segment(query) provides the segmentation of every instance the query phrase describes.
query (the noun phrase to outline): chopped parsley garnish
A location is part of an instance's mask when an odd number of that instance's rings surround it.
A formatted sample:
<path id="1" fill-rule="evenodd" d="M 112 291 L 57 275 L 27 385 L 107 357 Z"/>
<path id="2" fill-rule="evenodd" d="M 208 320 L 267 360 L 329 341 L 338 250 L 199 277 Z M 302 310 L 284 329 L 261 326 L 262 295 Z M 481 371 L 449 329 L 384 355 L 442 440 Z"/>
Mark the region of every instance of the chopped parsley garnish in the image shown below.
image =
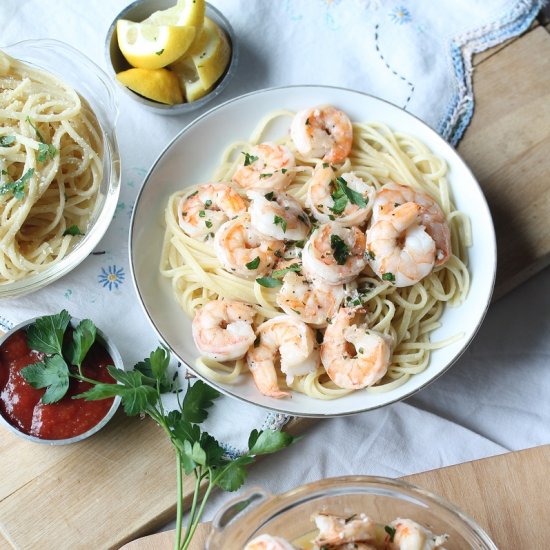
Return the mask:
<path id="1" fill-rule="evenodd" d="M 364 255 L 365 259 L 370 260 L 374 260 L 375 258 L 375 253 L 367 249 Z"/>
<path id="2" fill-rule="evenodd" d="M 39 144 L 38 153 L 38 161 L 42 163 L 46 161 L 49 156 L 52 160 L 57 153 L 56 147 L 52 144 L 47 144 L 44 138 L 38 129 L 33 123 L 31 119 L 27 116 L 25 120 L 29 123 L 34 130 L 38 139 L 41 143 Z"/>
<path id="3" fill-rule="evenodd" d="M 310 121 L 308 117 L 305 122 L 305 125 L 308 126 L 310 125 Z"/>
<path id="4" fill-rule="evenodd" d="M 389 272 L 382 274 L 382 280 L 393 282 L 395 281 L 395 277 L 393 273 Z"/>
<path id="5" fill-rule="evenodd" d="M 346 261 L 350 254 L 350 250 L 347 244 L 338 235 L 332 234 L 330 240 L 331 247 L 333 251 L 333 255 L 338 265 L 345 265 Z"/>
<path id="6" fill-rule="evenodd" d="M 257 161 L 259 157 L 257 156 L 250 155 L 249 153 L 243 152 L 242 153 L 244 156 L 245 154 L 244 166 L 248 166 Z"/>
<path id="7" fill-rule="evenodd" d="M 199 211 L 199 217 L 204 217 L 206 216 L 206 212 L 204 210 L 200 210 L 202 211 Z"/>
<path id="8" fill-rule="evenodd" d="M 275 215 L 274 218 L 274 222 L 272 222 L 276 225 L 280 225 L 284 233 L 286 233 L 287 227 L 287 221 L 283 218 L 279 216 Z"/>
<path id="9" fill-rule="evenodd" d="M 278 279 L 282 278 L 285 275 L 289 272 L 300 272 L 301 270 L 301 265 L 297 263 L 295 263 L 285 268 L 273 271 L 272 273 L 272 277 Z"/>
<path id="10" fill-rule="evenodd" d="M 329 163 L 324 163 L 323 162 L 322 167 L 326 169 L 327 168 L 329 167 Z"/>
<path id="11" fill-rule="evenodd" d="M 205 201 L 205 208 L 209 208 L 212 204 L 212 201 L 209 199 Z"/>
<path id="12" fill-rule="evenodd" d="M 288 170 L 286 168 L 282 168 L 281 171 L 282 174 L 285 174 Z"/>
<path id="13" fill-rule="evenodd" d="M 6 194 L 10 191 L 17 200 L 22 200 L 25 195 L 25 185 L 27 181 L 31 178 L 34 172 L 34 168 L 29 168 L 19 179 L 14 182 L 3 184 L 5 185 L 0 186 L 0 195 Z"/>
<path id="14" fill-rule="evenodd" d="M 259 176 L 260 179 L 264 178 L 268 178 L 272 176 L 274 174 L 272 173 L 260 173 Z"/>
<path id="15" fill-rule="evenodd" d="M 49 156 L 51 160 L 56 156 L 57 152 L 56 147 L 52 144 L 40 143 L 38 151 L 39 151 L 38 158 L 37 156 L 39 162 L 44 163 Z"/>
<path id="16" fill-rule="evenodd" d="M 156 52 L 154 53 L 159 56 L 163 54 L 164 50 L 165 49 L 162 49 Z"/>
<path id="17" fill-rule="evenodd" d="M 15 136 L 7 135 L 5 136 L 1 136 L 0 139 L 0 147 L 8 147 L 12 145 L 16 142 L 16 140 Z"/>
<path id="18" fill-rule="evenodd" d="M 331 209 L 336 214 L 340 214 L 344 211 L 348 201 L 364 209 L 367 205 L 368 199 L 365 199 L 362 194 L 350 188 L 344 178 L 339 176 L 333 184 L 335 186 L 335 190 L 331 195 L 335 205 Z"/>
<path id="19" fill-rule="evenodd" d="M 189 199 L 197 195 L 198 194 L 198 190 L 195 191 L 189 195 L 188 195 L 187 199 Z"/>
<path id="20" fill-rule="evenodd" d="M 298 248 L 299 248 L 303 249 L 305 245 L 305 241 L 303 240 L 299 241 L 297 241 L 293 244 Z"/>
<path id="21" fill-rule="evenodd" d="M 385 532 L 389 535 L 389 542 L 394 542 L 394 538 L 396 531 L 396 529 L 388 525 L 385 525 L 384 528 Z"/>
<path id="22" fill-rule="evenodd" d="M 282 285 L 281 279 L 289 272 L 301 272 L 301 266 L 298 262 L 285 268 L 273 271 L 271 276 L 258 278 L 256 280 L 257 283 L 267 288 L 274 288 Z"/>
<path id="23" fill-rule="evenodd" d="M 263 196 L 269 201 L 273 201 L 274 199 L 274 192 L 272 191 L 267 193 Z"/>
<path id="24" fill-rule="evenodd" d="M 64 231 L 63 236 L 69 235 L 74 236 L 79 236 L 84 235 L 84 234 L 76 224 L 73 224 Z"/>
<path id="25" fill-rule="evenodd" d="M 207 228 L 211 228 L 213 224 L 212 223 L 211 221 L 207 220 L 205 220 L 205 224 Z"/>
<path id="26" fill-rule="evenodd" d="M 256 282 L 262 286 L 268 288 L 273 288 L 282 285 L 282 281 L 279 280 L 271 277 L 262 277 L 256 279 Z"/>
<path id="27" fill-rule="evenodd" d="M 260 259 L 261 258 L 257 257 L 256 258 L 245 264 L 245 265 L 249 270 L 253 270 L 257 269 L 260 263 Z"/>

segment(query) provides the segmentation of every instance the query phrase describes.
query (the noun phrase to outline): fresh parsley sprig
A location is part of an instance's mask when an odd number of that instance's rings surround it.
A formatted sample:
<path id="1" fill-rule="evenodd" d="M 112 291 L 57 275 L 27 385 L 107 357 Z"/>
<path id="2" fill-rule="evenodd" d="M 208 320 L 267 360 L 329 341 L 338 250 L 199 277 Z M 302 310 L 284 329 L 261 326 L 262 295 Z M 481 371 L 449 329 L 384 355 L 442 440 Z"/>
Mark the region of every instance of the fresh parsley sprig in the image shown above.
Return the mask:
<path id="1" fill-rule="evenodd" d="M 34 168 L 29 168 L 19 179 L 13 182 L 6 183 L 0 186 L 0 195 L 4 195 L 10 191 L 17 200 L 22 200 L 25 196 L 25 186 L 27 181 L 31 178 L 34 173 Z M 2 174 L 5 175 L 3 170 Z"/>
<path id="2" fill-rule="evenodd" d="M 47 144 L 43 136 L 31 119 L 27 115 L 26 120 L 31 126 L 33 128 L 38 139 L 40 141 L 38 151 L 39 153 L 37 158 L 39 162 L 44 163 L 49 156 L 51 160 L 56 156 L 57 152 L 57 148 L 52 144 Z"/>
<path id="3" fill-rule="evenodd" d="M 292 444 L 297 439 L 286 432 L 268 430 L 260 431 L 254 430 L 250 433 L 247 451 L 239 457 L 229 458 L 223 446 L 212 436 L 199 426 L 207 419 L 209 410 L 221 393 L 199 380 L 189 386 L 182 401 L 178 400 L 178 409 L 168 412 L 164 410 L 161 395 L 172 387 L 171 379 L 168 375 L 169 355 L 165 349 L 159 347 L 149 357 L 135 366 L 133 371 L 125 372 L 110 368 L 109 372 L 120 383 L 116 384 L 97 383 L 87 391 L 75 397 L 93 400 L 120 395 L 124 409 L 128 415 L 147 414 L 165 431 L 175 451 L 177 480 L 177 509 L 175 550 L 184 550 L 188 548 L 205 509 L 206 502 L 214 488 L 218 487 L 226 491 L 234 491 L 240 488 L 246 479 L 248 466 L 254 462 L 258 456 L 274 453 Z M 195 488 L 187 525 L 184 533 L 182 527 L 183 505 L 183 474 L 195 476 Z M 206 486 L 202 502 L 200 496 L 202 485 Z"/>
<path id="4" fill-rule="evenodd" d="M 340 176 L 332 183 L 334 190 L 331 194 L 334 203 L 330 210 L 335 214 L 339 214 L 343 213 L 348 203 L 349 202 L 363 208 L 367 207 L 368 197 L 367 199 L 360 193 L 350 188 L 344 178 Z"/>
<path id="5" fill-rule="evenodd" d="M 39 318 L 27 328 L 27 344 L 30 349 L 46 354 L 43 360 L 29 365 L 21 369 L 21 375 L 33 387 L 46 390 L 40 401 L 45 404 L 55 403 L 63 398 L 68 391 L 70 378 L 95 383 L 95 381 L 83 376 L 81 368 L 83 361 L 94 342 L 96 337 L 96 328 L 92 321 L 88 319 L 82 320 L 73 331 L 71 340 L 65 340 L 65 333 L 69 325 L 71 316 L 65 309 L 58 314 Z"/>

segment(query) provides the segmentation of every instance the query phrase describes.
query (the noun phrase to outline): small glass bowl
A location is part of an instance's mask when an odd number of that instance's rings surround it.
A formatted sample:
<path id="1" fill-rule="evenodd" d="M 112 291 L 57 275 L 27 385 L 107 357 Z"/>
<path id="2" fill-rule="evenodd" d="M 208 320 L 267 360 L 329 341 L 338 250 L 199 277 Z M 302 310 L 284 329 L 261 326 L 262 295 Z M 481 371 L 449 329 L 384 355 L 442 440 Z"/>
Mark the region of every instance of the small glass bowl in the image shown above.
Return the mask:
<path id="1" fill-rule="evenodd" d="M 206 16 L 213 20 L 225 33 L 230 42 L 231 50 L 231 57 L 226 71 L 212 91 L 196 101 L 172 105 L 163 104 L 146 98 L 130 90 L 116 79 L 116 74 L 131 67 L 122 54 L 118 46 L 116 32 L 116 24 L 119 19 L 124 19 L 139 22 L 144 20 L 156 11 L 167 9 L 175 5 L 175 0 L 136 0 L 117 15 L 107 33 L 105 48 L 106 62 L 112 77 L 122 91 L 147 110 L 163 115 L 182 115 L 196 111 L 215 98 L 224 90 L 236 72 L 239 55 L 238 43 L 231 25 L 227 19 L 220 11 L 206 2 Z"/>
<path id="2" fill-rule="evenodd" d="M 446 550 L 463 550 L 467 548 L 479 550 L 498 550 L 487 534 L 469 517 L 453 505 L 426 490 L 403 481 L 380 477 L 364 476 L 348 476 L 325 479 L 308 484 L 275 497 L 255 488 L 228 503 L 215 517 L 206 546 L 207 550 L 221 550 L 226 547 L 226 542 L 231 541 L 233 548 L 244 548 L 247 542 L 263 533 L 283 537 L 292 542 L 316 530 L 310 518 L 314 513 L 324 511 L 350 516 L 362 513 L 383 524 L 398 518 L 408 518 L 419 523 L 437 535 L 448 534 L 449 538 L 445 545 Z"/>
<path id="3" fill-rule="evenodd" d="M 114 415 L 121 402 L 121 396 L 115 396 L 112 404 L 105 416 L 95 425 L 84 433 L 73 437 L 62 439 L 46 439 L 27 434 L 21 431 L 15 426 L 5 419 L 0 411 L 0 425 L 4 426 L 13 433 L 28 441 L 41 444 L 58 445 L 64 445 L 79 442 L 91 436 L 96 433 L 107 424 Z M 96 337 L 98 343 L 104 347 L 113 361 L 113 366 L 118 369 L 125 370 L 122 358 L 112 339 L 99 329 L 97 329 Z M 25 329 L 34 322 L 38 318 L 32 318 L 17 325 L 0 337 L 0 347 L 14 334 L 21 329 Z M 79 319 L 71 318 L 71 326 L 75 329 L 80 321 Z"/>
<path id="4" fill-rule="evenodd" d="M 70 85 L 89 103 L 97 118 L 103 134 L 104 155 L 103 162 L 103 176 L 94 210 L 88 223 L 86 234 L 65 257 L 39 273 L 28 276 L 20 280 L 0 285 L 0 298 L 17 297 L 37 290 L 53 282 L 68 273 L 83 261 L 93 250 L 105 233 L 114 215 L 120 190 L 121 172 L 119 152 L 115 132 L 118 110 L 114 87 L 105 72 L 78 50 L 60 41 L 45 39 L 38 39 L 19 42 L 2 48 L 6 54 L 36 68 L 49 72 Z"/>

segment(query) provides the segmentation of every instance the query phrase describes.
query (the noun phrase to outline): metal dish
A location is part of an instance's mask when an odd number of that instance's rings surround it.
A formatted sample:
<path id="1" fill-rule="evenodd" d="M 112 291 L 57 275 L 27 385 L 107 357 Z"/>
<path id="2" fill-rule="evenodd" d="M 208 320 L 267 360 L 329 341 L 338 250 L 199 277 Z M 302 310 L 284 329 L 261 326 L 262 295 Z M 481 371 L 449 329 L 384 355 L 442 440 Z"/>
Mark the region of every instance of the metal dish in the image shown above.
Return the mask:
<path id="1" fill-rule="evenodd" d="M 131 68 L 120 51 L 117 43 L 116 30 L 116 24 L 119 19 L 125 19 L 138 22 L 142 21 L 156 11 L 173 7 L 174 0 L 137 0 L 128 6 L 116 16 L 107 33 L 105 45 L 106 62 L 111 76 L 119 88 L 129 97 L 147 110 L 163 115 L 182 115 L 196 111 L 215 98 L 225 89 L 236 72 L 239 55 L 238 43 L 231 24 L 220 11 L 206 2 L 206 15 L 225 31 L 231 45 L 231 57 L 226 71 L 212 91 L 196 101 L 172 105 L 166 105 L 146 98 L 134 92 L 116 80 L 116 73 Z"/>

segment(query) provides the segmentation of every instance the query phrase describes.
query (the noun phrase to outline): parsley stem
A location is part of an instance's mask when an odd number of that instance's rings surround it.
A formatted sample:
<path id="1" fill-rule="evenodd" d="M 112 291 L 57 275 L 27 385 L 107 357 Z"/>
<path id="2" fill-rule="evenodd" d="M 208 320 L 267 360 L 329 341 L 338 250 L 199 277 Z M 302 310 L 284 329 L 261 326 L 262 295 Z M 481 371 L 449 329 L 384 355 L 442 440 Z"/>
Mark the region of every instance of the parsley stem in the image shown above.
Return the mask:
<path id="1" fill-rule="evenodd" d="M 197 527 L 204 512 L 205 506 L 211 492 L 214 487 L 211 471 L 210 470 L 209 477 L 209 481 L 207 489 L 204 495 L 199 509 L 194 520 L 190 531 L 188 536 L 184 541 L 181 550 L 187 550 L 191 542 Z"/>
<path id="2" fill-rule="evenodd" d="M 176 457 L 177 479 L 177 506 L 176 529 L 174 545 L 174 550 L 179 550 L 181 542 L 182 514 L 182 495 L 183 491 L 182 472 L 182 464 L 180 452 L 176 448 Z"/>
<path id="3" fill-rule="evenodd" d="M 189 514 L 186 531 L 184 535 L 184 542 L 187 541 L 191 530 L 194 519 L 195 519 L 196 509 L 200 491 L 200 485 L 203 478 L 202 471 L 202 467 L 198 466 L 194 471 L 195 477 L 195 485 L 193 499 Z"/>

